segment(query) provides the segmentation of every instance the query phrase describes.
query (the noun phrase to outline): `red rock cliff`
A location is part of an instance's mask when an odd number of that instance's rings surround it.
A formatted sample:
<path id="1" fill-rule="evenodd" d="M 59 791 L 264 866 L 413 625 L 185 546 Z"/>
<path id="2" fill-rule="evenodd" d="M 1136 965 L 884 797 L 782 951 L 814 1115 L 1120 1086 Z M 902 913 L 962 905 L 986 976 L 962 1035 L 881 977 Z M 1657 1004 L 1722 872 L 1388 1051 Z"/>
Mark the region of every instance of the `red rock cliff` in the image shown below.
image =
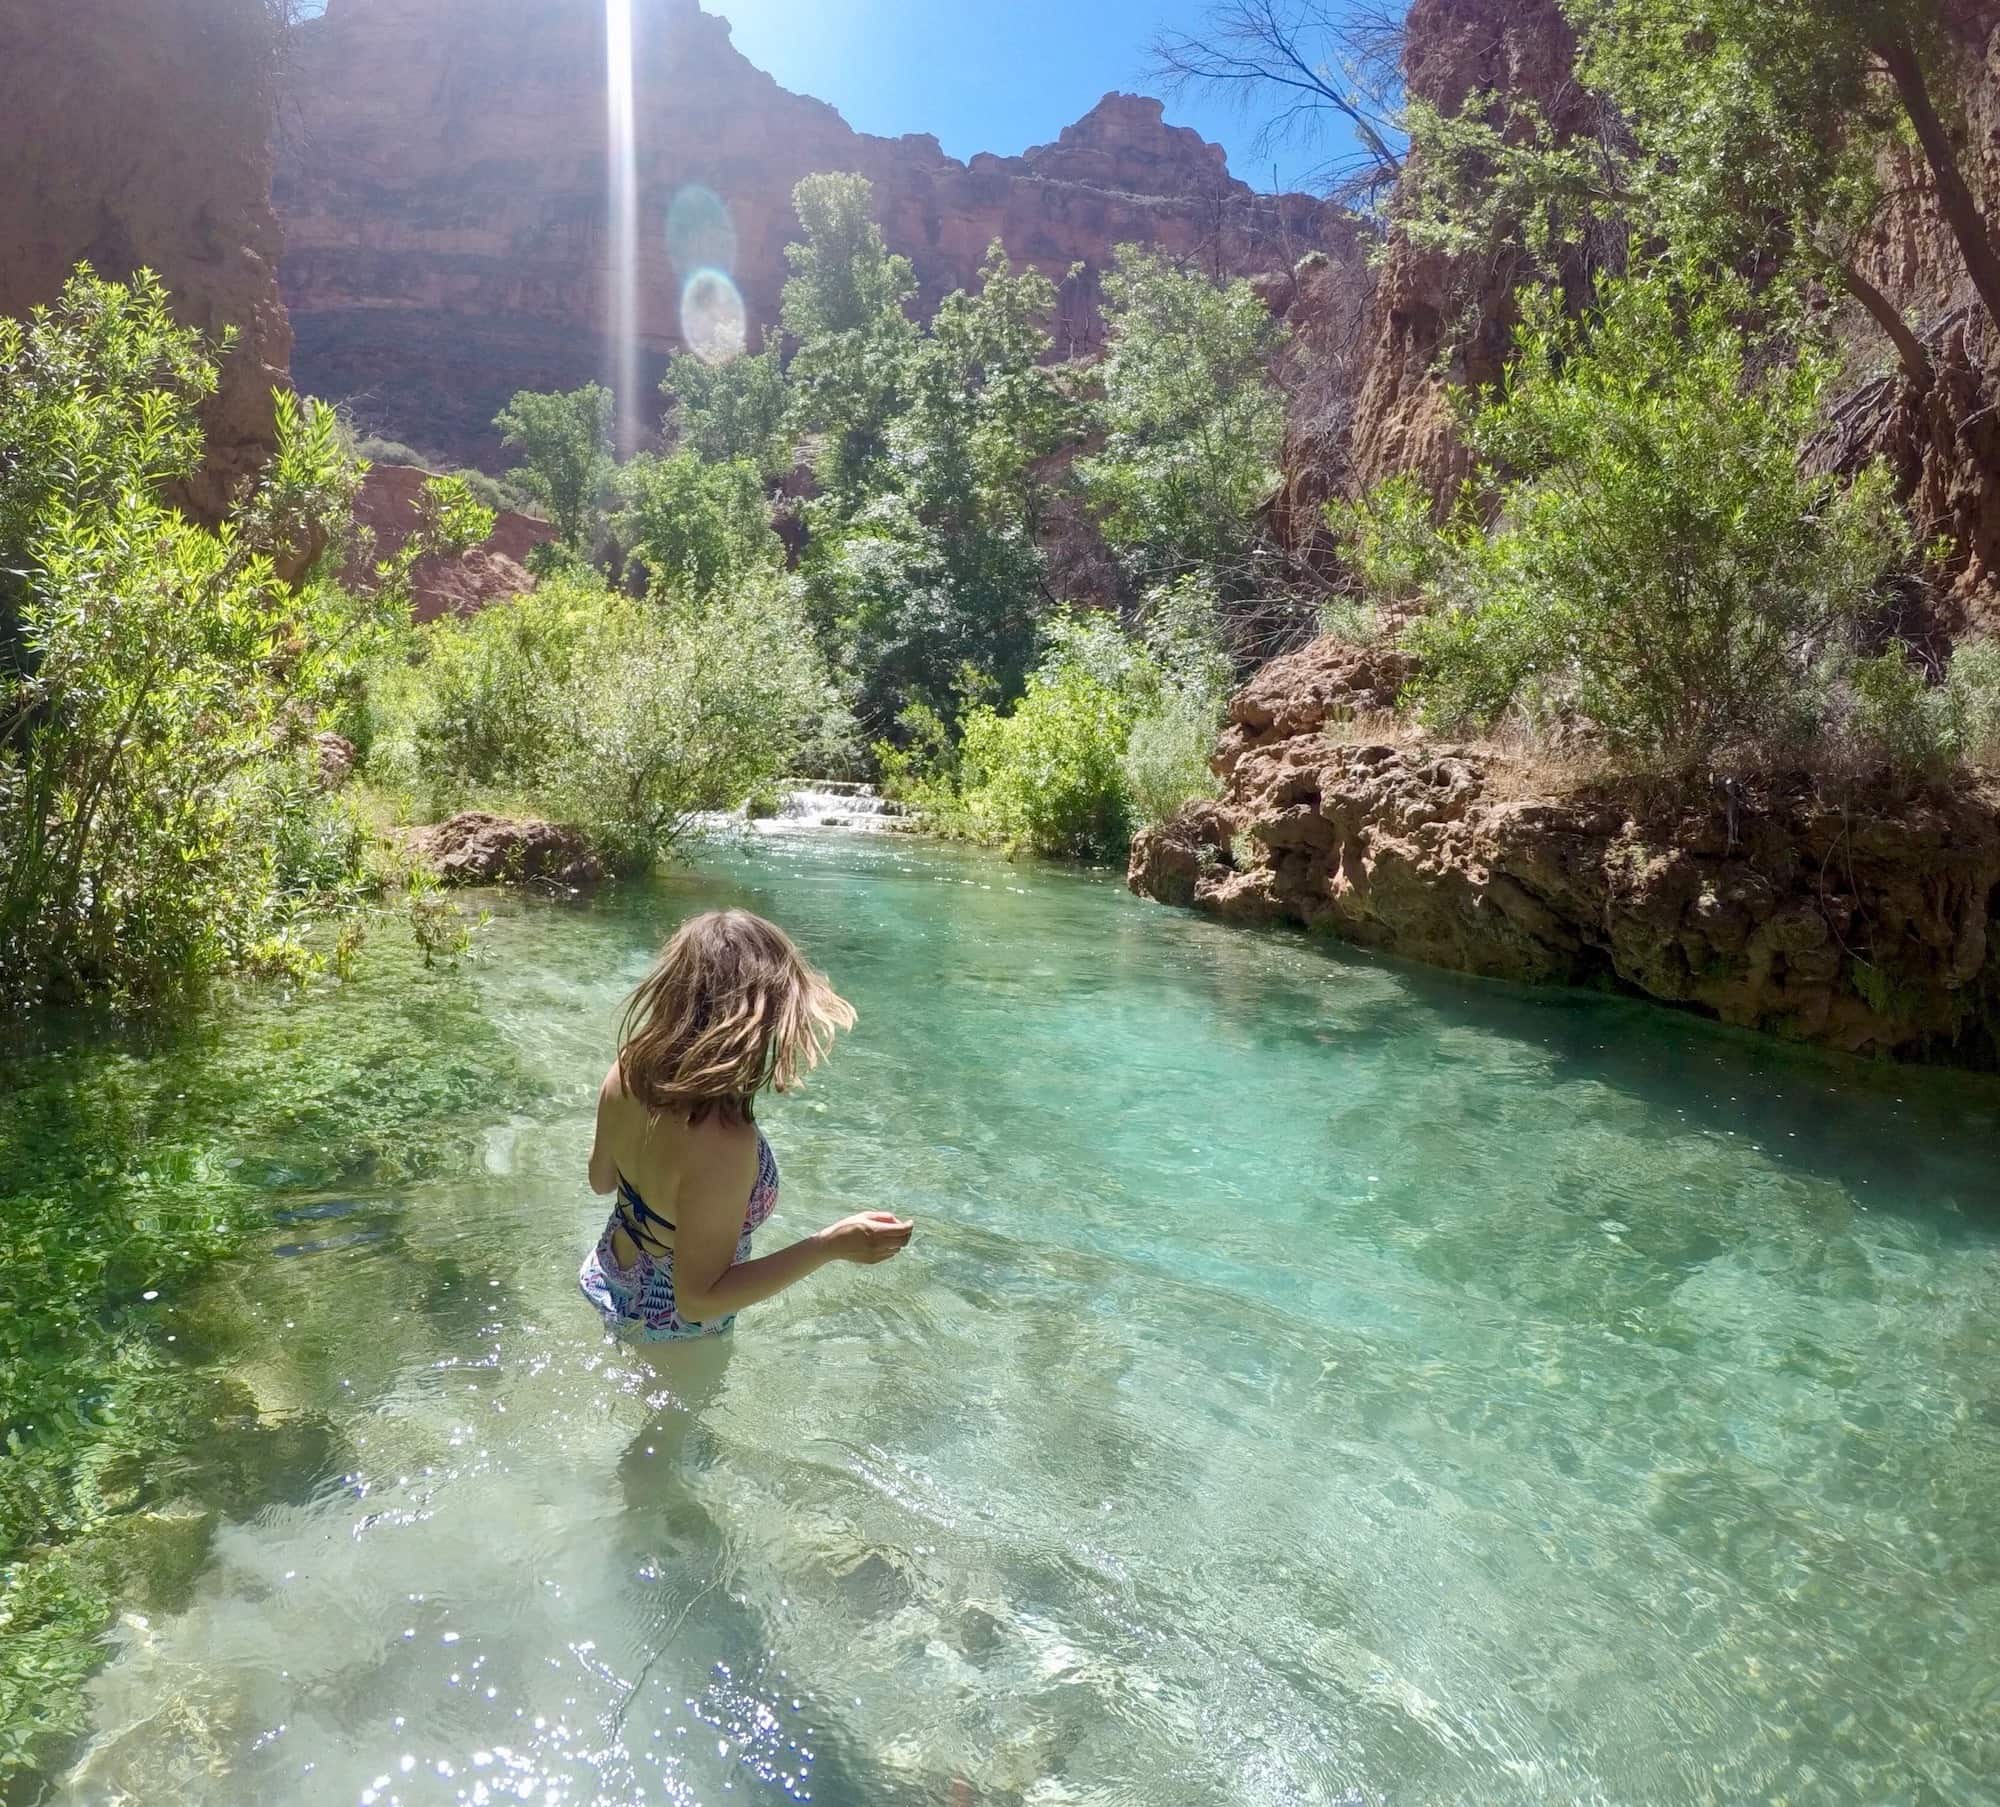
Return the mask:
<path id="1" fill-rule="evenodd" d="M 1384 260 L 1370 326 L 1371 350 L 1356 403 L 1353 455 L 1356 474 L 1364 486 L 1402 470 L 1418 469 L 1441 487 L 1462 473 L 1463 465 L 1436 363 L 1448 334 L 1466 317 L 1477 323 L 1458 345 L 1445 378 L 1475 384 L 1493 381 L 1503 366 L 1515 315 L 1511 301 L 1512 260 L 1476 269 L 1397 240 Z M 1573 76 L 1574 41 L 1557 0 L 1415 0 L 1408 15 L 1405 66 L 1409 94 L 1453 115 L 1487 89 L 1533 100 L 1565 131 L 1578 128 L 1584 103 Z"/>
<path id="2" fill-rule="evenodd" d="M 565 386 L 603 376 L 608 263 L 603 9 L 571 0 L 334 0 L 302 37 L 294 111 L 277 192 L 290 240 L 283 271 L 303 387 L 347 399 L 374 429 L 427 449 L 495 461 L 490 419 L 514 389 Z M 1261 200 L 1229 175 L 1221 149 L 1164 122 L 1158 101 L 1113 94 L 1053 143 L 1014 157 L 948 158 L 928 136 L 886 140 L 855 133 L 829 105 L 785 91 L 735 51 L 726 25 L 688 0 L 636 0 L 642 339 L 653 372 L 681 342 L 681 281 L 665 227 L 676 196 L 706 188 L 727 207 L 727 235 L 704 234 L 707 261 L 728 261 L 754 331 L 776 319 L 795 182 L 815 170 L 854 170 L 871 178 L 888 240 L 915 262 L 926 306 L 971 279 L 992 239 L 1059 280 L 1079 260 L 1088 273 L 1064 289 L 1063 349 L 1090 342 L 1096 273 L 1119 242 L 1136 241 L 1237 272 L 1276 268 L 1318 239 L 1325 209 L 1305 196 Z"/>
<path id="3" fill-rule="evenodd" d="M 213 336 L 234 325 L 240 344 L 222 366 L 220 391 L 208 411 L 209 465 L 188 500 L 205 517 L 219 515 L 231 484 L 261 465 L 273 441 L 272 385 L 285 382 L 291 341 L 276 281 L 278 234 L 270 203 L 273 40 L 263 0 L 3 0 L 0 20 L 0 313 L 16 315 L 55 297 L 75 263 L 87 259 L 105 276 L 122 278 L 150 266 L 171 290 L 179 318 Z"/>

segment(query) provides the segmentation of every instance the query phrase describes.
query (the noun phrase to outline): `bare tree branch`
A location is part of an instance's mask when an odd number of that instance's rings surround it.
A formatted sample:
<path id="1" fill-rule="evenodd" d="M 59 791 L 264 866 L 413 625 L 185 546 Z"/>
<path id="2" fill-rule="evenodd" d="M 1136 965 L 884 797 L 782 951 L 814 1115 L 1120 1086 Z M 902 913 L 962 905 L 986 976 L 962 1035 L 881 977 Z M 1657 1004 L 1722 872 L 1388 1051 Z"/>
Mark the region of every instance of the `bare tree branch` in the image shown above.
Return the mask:
<path id="1" fill-rule="evenodd" d="M 1392 0 L 1215 0 L 1203 31 L 1162 33 L 1153 41 L 1151 73 L 1176 93 L 1203 88 L 1231 98 L 1247 112 L 1266 109 L 1257 142 L 1260 151 L 1285 143 L 1316 144 L 1351 133 L 1358 149 L 1315 172 L 1319 179 L 1351 199 L 1374 203 L 1401 174 L 1405 140 L 1399 124 L 1404 10 Z"/>

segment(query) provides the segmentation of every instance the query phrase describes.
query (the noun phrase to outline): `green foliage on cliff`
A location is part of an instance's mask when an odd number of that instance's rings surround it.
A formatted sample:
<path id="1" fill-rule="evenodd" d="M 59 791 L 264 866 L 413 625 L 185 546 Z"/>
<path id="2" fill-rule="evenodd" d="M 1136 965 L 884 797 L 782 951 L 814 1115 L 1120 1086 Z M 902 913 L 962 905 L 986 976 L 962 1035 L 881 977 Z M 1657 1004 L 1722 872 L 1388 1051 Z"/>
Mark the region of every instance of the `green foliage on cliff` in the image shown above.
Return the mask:
<path id="1" fill-rule="evenodd" d="M 1864 756 L 1882 761 L 1904 776 L 1937 779 L 1965 766 L 1993 767 L 2000 759 L 2000 643 L 1981 636 L 1958 647 L 1947 662 L 1940 681 L 1900 643 L 1872 657 L 1855 660 L 1841 672 L 1840 693 L 1846 737 Z"/>
<path id="2" fill-rule="evenodd" d="M 332 411 L 279 395 L 277 453 L 230 519 L 214 533 L 185 520 L 169 498 L 203 456 L 198 407 L 214 389 L 217 350 L 171 320 L 166 296 L 150 275 L 112 285 L 80 271 L 54 307 L 0 325 L 0 1004 L 103 997 L 140 1004 L 170 997 L 220 969 L 248 961 L 290 968 L 305 960 L 297 936 L 324 896 L 352 882 L 360 837 L 351 820 L 317 793 L 312 742 L 372 631 L 402 600 L 395 584 L 365 600 L 297 569 L 344 526 L 357 471 L 344 457 Z M 457 519 L 470 499 L 452 488 L 439 501 Z"/>
<path id="3" fill-rule="evenodd" d="M 1079 466 L 1085 490 L 1104 521 L 1107 535 L 1143 583 L 1199 571 L 1236 588 L 1253 581 L 1254 513 L 1277 486 L 1284 405 L 1268 374 L 1282 331 L 1246 281 L 1217 284 L 1129 245 L 1105 280 L 1108 351 L 1101 369 L 1103 450 Z"/>
<path id="4" fill-rule="evenodd" d="M 509 473 L 509 481 L 545 506 L 562 545 L 574 552 L 586 552 L 614 469 L 611 443 L 614 400 L 607 389 L 594 384 L 566 393 L 519 392 L 494 421 L 507 445 L 521 449 L 525 465 Z"/>
<path id="5" fill-rule="evenodd" d="M 1563 320 L 1552 303 L 1531 303 L 1504 386 L 1469 408 L 1466 431 L 1494 486 L 1499 523 L 1490 535 L 1466 512 L 1440 533 L 1427 559 L 1443 578 L 1441 605 L 1414 623 L 1410 642 L 1424 661 L 1414 699 L 1433 721 L 1486 723 L 1517 707 L 1542 720 L 1582 719 L 1624 755 L 1685 767 L 1742 745 L 1770 745 L 1808 733 L 1821 712 L 1832 665 L 1890 568 L 1910 550 L 1882 471 L 1850 484 L 1802 473 L 1799 458 L 1830 374 L 1827 360 L 1809 350 L 1774 366 L 1743 333 L 1726 286 L 1691 295 L 1664 273 L 1601 284 L 1597 306 L 1580 321 Z"/>

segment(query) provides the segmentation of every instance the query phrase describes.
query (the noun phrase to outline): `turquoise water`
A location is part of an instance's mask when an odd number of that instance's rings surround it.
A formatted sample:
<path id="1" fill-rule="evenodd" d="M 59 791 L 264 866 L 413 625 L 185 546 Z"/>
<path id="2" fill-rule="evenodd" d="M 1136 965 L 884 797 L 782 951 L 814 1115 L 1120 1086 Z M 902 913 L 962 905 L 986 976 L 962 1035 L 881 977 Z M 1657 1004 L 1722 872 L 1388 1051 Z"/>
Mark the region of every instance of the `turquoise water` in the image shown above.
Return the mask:
<path id="1" fill-rule="evenodd" d="M 338 1059 L 360 1107 L 413 1068 L 444 1077 L 421 1160 L 320 1108 L 295 1148 L 245 1147 L 273 1217 L 261 1249 L 193 1297 L 159 1301 L 161 1332 L 227 1366 L 299 1456 L 214 1527 L 205 1568 L 171 1609 L 126 1615 L 92 1699 L 93 1734 L 53 1797 L 67 1803 L 760 1803 L 1270 1807 L 1298 1803 L 1964 1803 L 2000 1801 L 2000 1099 L 1988 1084 L 1834 1065 L 1633 1005 L 1467 985 L 1136 903 L 1113 880 L 885 839 L 777 836 L 584 910 L 508 902 L 460 972 L 423 976 L 383 949 L 353 986 L 295 1006 L 253 1001 L 225 1040 L 237 1065 Z M 603 1214 L 580 1180 L 616 1005 L 681 912 L 731 901 L 788 924 L 861 1009 L 860 1029 L 807 1094 L 766 1113 L 785 1173 L 778 1237 L 872 1206 L 918 1219 L 912 1253 L 884 1269 L 836 1268 L 745 1317 L 721 1365 L 653 1373 L 601 1338 L 572 1281 Z"/>

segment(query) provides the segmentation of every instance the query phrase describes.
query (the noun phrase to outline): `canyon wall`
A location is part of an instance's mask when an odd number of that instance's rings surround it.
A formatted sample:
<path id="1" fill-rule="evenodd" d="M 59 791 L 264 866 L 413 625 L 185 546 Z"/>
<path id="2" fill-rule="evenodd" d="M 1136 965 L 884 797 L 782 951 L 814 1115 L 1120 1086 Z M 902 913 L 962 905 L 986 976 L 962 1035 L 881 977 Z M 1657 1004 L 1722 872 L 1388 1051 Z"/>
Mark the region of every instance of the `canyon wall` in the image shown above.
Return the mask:
<path id="1" fill-rule="evenodd" d="M 1135 892 L 1242 921 L 1273 921 L 1454 970 L 1506 979 L 1610 987 L 1842 1052 L 2000 1065 L 2000 793 L 1991 777 L 1939 787 L 1793 771 L 1727 778 L 1694 792 L 1574 771 L 1525 747 L 1457 743 L 1422 732 L 1395 712 L 1413 669 L 1407 654 L 1325 639 L 1267 665 L 1234 699 L 1214 763 L 1223 794 L 1137 837 L 1128 876 Z M 1926 165 L 1906 157 L 1884 170 L 1887 201 L 1864 266 L 1930 344 L 1936 376 L 1926 389 L 1905 381 L 1871 322 L 1839 320 L 1853 378 L 1809 456 L 1826 469 L 1886 459 L 1923 538 L 1949 538 L 1940 599 L 1913 623 L 1939 652 L 1971 630 L 2000 631 L 2000 342 L 1974 294 Z M 1453 260 L 1392 239 L 1366 292 L 1328 268 L 1293 286 L 1286 307 L 1298 347 L 1326 370 L 1345 345 L 1351 374 L 1311 396 L 1295 382 L 1278 523 L 1297 547 L 1311 542 L 1322 502 L 1409 469 L 1444 495 L 1467 470 L 1445 389 L 1498 377 L 1509 345 L 1516 250 Z M 1573 44 L 1556 0 L 1414 0 L 1408 17 L 1408 88 L 1449 113 L 1489 89 L 1534 100 L 1567 132 L 1591 130 L 1591 102 L 1573 80 Z M 1991 220 L 2000 208 L 2000 0 L 1943 0 L 1953 64 L 1944 98 L 1966 177 Z"/>
<path id="2" fill-rule="evenodd" d="M 240 342 L 222 362 L 219 392 L 207 409 L 208 465 L 185 499 L 194 513 L 214 520 L 237 482 L 261 466 L 275 438 L 272 386 L 286 382 L 291 340 L 277 285 L 278 231 L 270 203 L 274 40 L 264 0 L 5 0 L 0 21 L 0 314 L 19 315 L 56 297 L 74 265 L 87 259 L 101 275 L 122 279 L 147 266 L 163 278 L 181 321 L 214 336 L 234 326 Z"/>
<path id="3" fill-rule="evenodd" d="M 563 388 L 605 376 L 609 268 L 603 8 L 570 0 L 333 0 L 300 35 L 276 189 L 289 240 L 283 270 L 302 387 L 349 404 L 368 428 L 428 451 L 492 465 L 503 458 L 489 423 L 515 388 Z M 740 290 L 752 341 L 777 318 L 796 181 L 815 170 L 857 171 L 872 180 L 887 240 L 915 263 L 924 308 L 972 279 L 992 239 L 1064 284 L 1059 350 L 1087 349 L 1097 338 L 1096 278 L 1118 243 L 1133 241 L 1231 273 L 1281 269 L 1323 239 L 1352 257 L 1345 220 L 1308 196 L 1260 197 L 1229 175 L 1221 148 L 1165 123 L 1158 101 L 1112 94 L 1057 140 L 1016 157 L 947 158 L 932 137 L 876 138 L 854 132 L 831 106 L 784 90 L 735 51 L 726 25 L 688 0 L 637 0 L 635 27 L 640 240 L 640 331 L 648 386 L 683 339 L 682 287 L 698 265 L 721 266 Z"/>

